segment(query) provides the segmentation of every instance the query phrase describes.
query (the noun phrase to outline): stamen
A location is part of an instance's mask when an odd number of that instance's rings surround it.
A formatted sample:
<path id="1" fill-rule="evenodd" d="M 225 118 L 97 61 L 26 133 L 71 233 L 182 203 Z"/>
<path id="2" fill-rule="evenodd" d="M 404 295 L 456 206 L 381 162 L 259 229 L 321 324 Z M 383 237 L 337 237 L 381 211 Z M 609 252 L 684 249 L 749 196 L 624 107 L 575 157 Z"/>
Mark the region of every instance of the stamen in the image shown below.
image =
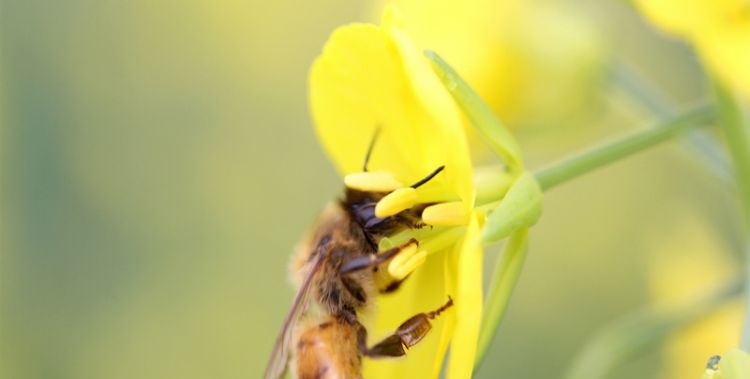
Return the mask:
<path id="1" fill-rule="evenodd" d="M 461 237 L 465 232 L 462 228 L 450 227 L 435 235 L 428 238 L 423 239 L 424 242 L 420 245 L 421 249 L 427 251 L 428 255 L 445 249 L 454 245 Z"/>
<path id="2" fill-rule="evenodd" d="M 397 256 L 393 258 L 388 266 L 388 273 L 397 281 L 405 278 L 417 268 L 423 264 L 427 255 L 426 251 L 417 249 L 416 243 L 408 246 L 401 250 Z"/>
<path id="3" fill-rule="evenodd" d="M 405 246 L 400 250 L 396 256 L 392 258 L 388 265 L 388 270 L 390 274 L 392 268 L 396 268 L 402 266 L 404 263 L 406 261 L 415 254 L 417 253 L 418 245 L 417 243 L 412 243 Z"/>
<path id="4" fill-rule="evenodd" d="M 406 187 L 404 188 L 400 188 L 395 190 L 379 200 L 375 208 L 375 216 L 381 218 L 389 217 L 412 207 L 416 203 L 417 197 L 416 190 L 410 187 Z"/>
<path id="5" fill-rule="evenodd" d="M 429 225 L 438 226 L 453 226 L 466 225 L 469 220 L 469 214 L 464 203 L 459 201 L 455 202 L 441 203 L 427 207 L 422 214 L 422 220 Z"/>
<path id="6" fill-rule="evenodd" d="M 403 185 L 388 172 L 382 171 L 375 172 L 362 172 L 345 175 L 344 182 L 347 188 L 368 192 L 389 192 L 404 187 Z"/>

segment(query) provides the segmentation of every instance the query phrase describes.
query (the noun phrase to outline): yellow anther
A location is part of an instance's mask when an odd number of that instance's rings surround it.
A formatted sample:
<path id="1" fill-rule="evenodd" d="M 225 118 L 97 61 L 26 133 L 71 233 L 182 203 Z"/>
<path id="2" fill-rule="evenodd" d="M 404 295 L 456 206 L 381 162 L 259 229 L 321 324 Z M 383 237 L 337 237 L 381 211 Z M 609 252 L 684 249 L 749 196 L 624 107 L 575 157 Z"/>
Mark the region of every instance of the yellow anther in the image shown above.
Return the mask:
<path id="1" fill-rule="evenodd" d="M 406 187 L 397 189 L 379 200 L 375 208 L 375 216 L 381 218 L 382 218 L 394 215 L 404 210 L 412 207 L 416 202 L 417 197 L 416 190 L 410 187 Z"/>
<path id="2" fill-rule="evenodd" d="M 401 280 L 403 279 L 424 263 L 427 255 L 426 251 L 422 250 L 417 250 L 416 244 L 413 244 L 406 247 L 395 257 L 392 260 L 388 266 L 388 273 L 396 280 Z"/>
<path id="3" fill-rule="evenodd" d="M 345 176 L 344 181 L 346 187 L 357 190 L 371 192 L 389 192 L 404 186 L 388 172 L 382 171 L 378 171 L 376 172 L 362 172 L 350 174 Z"/>
<path id="4" fill-rule="evenodd" d="M 416 253 L 418 248 L 418 243 L 410 243 L 403 247 L 398 253 L 395 257 L 393 257 L 389 263 L 388 268 L 389 274 L 392 268 L 402 266 L 404 262 Z"/>
<path id="5" fill-rule="evenodd" d="M 427 224 L 437 226 L 451 226 L 466 225 L 469 220 L 469 214 L 467 211 L 466 205 L 462 202 L 449 202 L 432 205 L 426 208 L 422 214 L 422 220 Z"/>

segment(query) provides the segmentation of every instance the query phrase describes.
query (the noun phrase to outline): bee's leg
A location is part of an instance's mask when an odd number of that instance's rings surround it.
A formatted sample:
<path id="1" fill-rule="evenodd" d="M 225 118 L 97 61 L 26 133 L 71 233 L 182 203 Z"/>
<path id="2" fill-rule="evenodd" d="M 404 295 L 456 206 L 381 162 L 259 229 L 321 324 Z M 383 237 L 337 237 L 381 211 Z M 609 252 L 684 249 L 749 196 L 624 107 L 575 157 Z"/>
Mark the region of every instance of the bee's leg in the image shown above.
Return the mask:
<path id="1" fill-rule="evenodd" d="M 420 313 L 410 318 L 400 325 L 394 333 L 372 347 L 368 348 L 366 345 L 366 330 L 361 326 L 358 336 L 360 352 L 365 355 L 371 357 L 396 357 L 405 355 L 407 349 L 413 346 L 423 339 L 432 327 L 430 321 L 454 304 L 450 296 L 448 301 L 439 308 L 431 312 L 425 313 Z"/>
<path id="2" fill-rule="evenodd" d="M 404 227 L 408 229 L 421 229 L 426 227 L 430 225 L 423 222 L 419 216 L 408 211 L 407 212 L 403 212 L 393 217 L 393 222 Z M 421 214 L 421 206 L 419 212 Z"/>
<path id="3" fill-rule="evenodd" d="M 344 262 L 341 267 L 339 272 L 343 275 L 380 265 L 395 257 L 400 252 L 405 248 L 413 244 L 418 244 L 417 240 L 412 238 L 412 239 L 403 244 L 382 252 L 352 258 Z"/>

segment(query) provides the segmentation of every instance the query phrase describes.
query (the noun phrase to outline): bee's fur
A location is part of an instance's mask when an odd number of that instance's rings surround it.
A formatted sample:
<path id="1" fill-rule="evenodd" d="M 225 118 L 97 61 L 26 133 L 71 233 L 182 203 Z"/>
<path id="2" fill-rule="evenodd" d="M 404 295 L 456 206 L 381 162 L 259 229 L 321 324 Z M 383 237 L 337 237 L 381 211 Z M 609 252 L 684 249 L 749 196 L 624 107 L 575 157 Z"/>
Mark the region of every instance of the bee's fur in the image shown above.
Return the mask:
<path id="1" fill-rule="evenodd" d="M 312 285 L 312 297 L 316 305 L 322 307 L 320 311 L 328 314 L 340 316 L 345 313 L 349 314 L 365 306 L 367 302 L 375 293 L 371 272 L 367 270 L 352 273 L 344 277 L 338 274 L 341 266 L 346 259 L 353 257 L 368 255 L 376 253 L 375 249 L 367 243 L 364 233 L 357 225 L 353 223 L 349 214 L 343 210 L 341 204 L 333 203 L 328 205 L 318 220 L 317 228 L 308 244 L 298 246 L 293 262 L 292 271 L 296 283 L 301 283 L 302 279 L 307 275 L 318 253 L 324 255 L 322 264 L 318 272 L 314 274 Z"/>
<path id="2" fill-rule="evenodd" d="M 377 293 L 397 289 L 399 282 L 391 283 L 383 288 L 377 288 L 374 277 L 379 268 L 375 265 L 342 274 L 342 266 L 357 257 L 370 257 L 364 260 L 373 260 L 378 252 L 377 243 L 382 237 L 406 228 L 419 227 L 420 214 L 424 207 L 416 207 L 389 218 L 381 219 L 374 216 L 374 206 L 384 194 L 358 191 L 348 189 L 345 199 L 328 205 L 319 218 L 315 230 L 298 245 L 290 266 L 292 279 L 298 287 L 316 266 L 310 280 L 309 309 L 294 328 L 291 346 L 292 352 L 292 369 L 297 379 L 361 379 L 361 359 L 363 355 L 378 356 L 399 356 L 405 354 L 405 349 L 418 342 L 431 327 L 428 321 L 451 305 L 452 301 L 434 312 L 418 314 L 405 322 L 396 333 L 371 349 L 367 348 L 367 332 L 357 319 L 357 313 L 368 308 Z"/>

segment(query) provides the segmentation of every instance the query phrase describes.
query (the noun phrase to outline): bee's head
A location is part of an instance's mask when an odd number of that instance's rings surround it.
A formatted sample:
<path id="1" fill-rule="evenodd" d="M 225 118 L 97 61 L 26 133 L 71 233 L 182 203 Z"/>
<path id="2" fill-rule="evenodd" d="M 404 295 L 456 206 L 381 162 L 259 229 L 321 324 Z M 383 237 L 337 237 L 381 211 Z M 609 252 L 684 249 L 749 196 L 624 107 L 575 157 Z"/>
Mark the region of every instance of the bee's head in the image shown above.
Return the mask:
<path id="1" fill-rule="evenodd" d="M 342 204 L 350 213 L 354 219 L 367 233 L 377 236 L 386 236 L 406 228 L 412 228 L 424 225 L 421 221 L 421 213 L 428 204 L 418 203 L 417 189 L 431 180 L 443 170 L 446 166 L 440 166 L 421 179 L 409 186 L 405 186 L 390 171 L 368 171 L 368 164 L 381 127 L 377 127 L 367 151 L 361 173 L 357 172 L 346 175 L 344 179 L 346 190 Z"/>
<path id="2" fill-rule="evenodd" d="M 347 187 L 344 198 L 341 202 L 342 206 L 346 209 L 355 221 L 376 241 L 381 237 L 390 236 L 402 230 L 424 226 L 421 220 L 421 213 L 428 204 L 420 204 L 408 203 L 394 206 L 403 207 L 394 213 L 382 217 L 378 212 L 383 205 L 392 207 L 394 205 L 385 203 L 395 196 L 399 196 L 397 190 L 389 192 L 371 191 L 364 191 Z"/>

